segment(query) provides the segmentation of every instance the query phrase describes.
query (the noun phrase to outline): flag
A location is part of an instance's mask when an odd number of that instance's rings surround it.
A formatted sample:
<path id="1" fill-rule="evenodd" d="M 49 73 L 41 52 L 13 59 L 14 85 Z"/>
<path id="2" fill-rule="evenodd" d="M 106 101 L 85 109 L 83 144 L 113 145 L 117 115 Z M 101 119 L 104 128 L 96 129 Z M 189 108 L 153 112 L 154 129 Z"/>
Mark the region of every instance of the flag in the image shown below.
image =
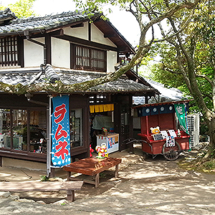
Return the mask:
<path id="1" fill-rule="evenodd" d="M 67 95 L 63 96 L 59 96 L 52 98 L 53 109 L 52 120 L 52 148 L 51 152 L 52 156 L 52 162 L 53 166 L 60 167 L 67 165 L 71 163 L 70 148 L 70 136 L 69 105 L 69 97 L 70 96 Z"/>

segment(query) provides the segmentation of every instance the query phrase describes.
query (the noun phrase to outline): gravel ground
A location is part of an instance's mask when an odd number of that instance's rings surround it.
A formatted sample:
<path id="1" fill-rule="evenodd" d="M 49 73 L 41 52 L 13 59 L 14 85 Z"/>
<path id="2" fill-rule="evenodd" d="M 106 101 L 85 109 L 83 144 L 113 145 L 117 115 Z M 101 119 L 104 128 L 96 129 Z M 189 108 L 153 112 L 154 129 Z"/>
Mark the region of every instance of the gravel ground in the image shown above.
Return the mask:
<path id="1" fill-rule="evenodd" d="M 143 160 L 141 155 L 135 152 L 136 162 L 130 163 L 120 169 L 118 179 L 109 177 L 107 172 L 106 177 L 102 178 L 100 186 L 96 189 L 91 185 L 84 185 L 82 190 L 76 192 L 76 202 L 69 203 L 64 199 L 65 193 L 60 192 L 55 196 L 58 201 L 54 203 L 44 204 L 44 194 L 30 193 L 14 194 L 10 195 L 6 193 L 0 193 L 0 214 L 70 214 L 74 215 L 79 214 L 83 215 L 88 214 L 118 215 L 133 214 L 141 215 L 143 214 L 170 215 L 193 214 L 200 215 L 215 214 L 215 206 L 214 202 L 215 190 L 215 184 L 214 175 L 199 173 L 192 171 L 187 171 L 179 168 L 176 161 L 166 161 L 161 155 L 154 159 L 150 158 Z M 46 199 L 53 198 L 53 194 L 47 194 Z M 180 156 L 181 160 L 184 156 Z M 184 155 L 189 156 L 189 154 Z"/>

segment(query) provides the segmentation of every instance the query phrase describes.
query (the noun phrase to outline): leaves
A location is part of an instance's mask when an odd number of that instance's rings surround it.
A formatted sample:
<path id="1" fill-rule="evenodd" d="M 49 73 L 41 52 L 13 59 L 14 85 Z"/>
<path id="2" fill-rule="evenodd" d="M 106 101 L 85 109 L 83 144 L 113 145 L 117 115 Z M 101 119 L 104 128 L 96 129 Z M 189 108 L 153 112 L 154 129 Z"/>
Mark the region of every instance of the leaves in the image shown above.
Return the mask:
<path id="1" fill-rule="evenodd" d="M 32 9 L 33 5 L 33 3 L 36 1 L 34 0 L 19 0 L 13 4 L 9 4 L 6 6 L 0 6 L 0 10 L 4 10 L 7 6 L 8 7 L 12 10 L 11 11 L 15 13 L 15 14 L 18 18 L 22 18 L 31 16 L 36 15 Z"/>
<path id="2" fill-rule="evenodd" d="M 153 73 L 154 79 L 171 87 L 176 87 L 183 91 L 186 95 L 190 95 L 195 99 L 191 104 L 190 110 L 194 112 L 200 112 L 202 113 L 208 128 L 212 128 L 211 131 L 215 128 L 211 127 L 212 119 L 214 119 L 215 101 L 215 46 L 214 48 L 215 40 L 215 16 L 214 12 L 215 6 L 215 1 L 207 0 L 198 5 L 198 7 L 193 11 L 193 15 L 189 22 L 188 28 L 187 28 L 180 32 L 179 30 L 186 19 L 188 11 L 184 10 L 177 13 L 177 16 L 173 16 L 169 19 L 169 23 L 174 32 L 179 32 L 173 37 L 161 43 L 154 45 L 153 50 L 158 52 L 161 58 L 161 62 L 153 67 Z M 214 140 L 213 143 L 215 145 Z"/>

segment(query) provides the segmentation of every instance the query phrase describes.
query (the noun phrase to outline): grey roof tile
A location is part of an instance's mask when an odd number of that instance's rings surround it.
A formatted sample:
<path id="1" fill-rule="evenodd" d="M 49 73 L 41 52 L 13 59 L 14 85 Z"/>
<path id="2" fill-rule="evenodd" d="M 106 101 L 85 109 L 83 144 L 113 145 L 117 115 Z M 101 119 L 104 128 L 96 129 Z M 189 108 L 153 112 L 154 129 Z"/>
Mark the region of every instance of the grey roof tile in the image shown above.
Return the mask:
<path id="1" fill-rule="evenodd" d="M 46 30 L 68 24 L 83 20 L 88 20 L 88 13 L 84 14 L 83 15 L 81 11 L 76 12 L 72 12 L 71 11 L 67 12 L 64 12 L 60 14 L 49 15 L 37 17 L 31 17 L 19 19 L 12 20 L 10 24 L 4 26 L 0 26 L 0 33 L 4 33 L 17 32 L 28 30 L 34 31 L 42 29 L 46 29 Z M 100 13 L 96 13 L 92 16 L 94 17 L 98 17 L 102 14 Z M 1 19 L 1 14 L 0 17 Z"/>
<path id="2" fill-rule="evenodd" d="M 165 85 L 146 78 L 144 78 L 153 88 L 157 89 L 160 93 L 160 96 L 156 95 L 156 99 L 153 97 L 151 97 L 148 101 L 149 105 L 151 103 L 163 102 L 172 101 L 179 101 L 187 99 L 187 98 L 184 97 L 182 92 L 179 89 L 175 88 L 167 88 L 163 86 Z M 145 97 L 139 96 L 134 96 L 133 99 L 134 102 L 132 103 L 135 105 L 140 105 L 145 104 Z"/>
<path id="3" fill-rule="evenodd" d="M 14 13 L 13 13 L 9 10 L 8 14 L 10 22 L 5 25 L 0 26 L 0 34 L 5 35 L 11 34 L 12 35 L 23 34 L 24 30 L 28 30 L 32 32 L 39 32 L 42 30 L 48 30 L 69 24 L 75 23 L 79 21 L 84 21 L 89 20 L 89 14 L 91 15 L 91 19 L 95 19 L 101 16 L 103 14 L 99 12 L 95 12 L 92 16 L 92 12 L 87 13 L 83 13 L 83 11 L 70 11 L 57 14 L 51 14 L 43 16 L 35 17 L 34 16 L 26 18 L 22 18 L 20 19 L 16 17 Z M 125 38 L 113 25 L 110 21 L 106 20 L 107 23 L 119 34 L 120 38 L 122 38 L 126 44 L 134 50 L 132 46 Z M 0 24 L 5 22 L 3 21 L 5 20 L 1 20 L 1 16 L 4 18 L 6 15 L 0 15 L 0 19 Z M 3 14 L 4 11 L 0 11 L 0 14 L 2 13 Z"/>
<path id="4" fill-rule="evenodd" d="M 0 11 L 0 24 L 4 23 L 5 21 L 9 21 L 13 19 L 16 19 L 17 18 L 13 12 L 10 12 L 12 11 L 8 8 L 4 9 L 6 10 Z"/>
<path id="5" fill-rule="evenodd" d="M 31 84 L 38 85 L 47 84 L 48 80 L 45 74 L 43 72 L 39 77 L 38 74 L 42 71 L 38 69 L 39 70 L 29 71 L 31 72 L 25 71 L 16 71 L 8 73 L 6 72 L 0 72 L 0 83 L 2 83 L 10 85 L 15 85 L 20 84 L 24 86 L 31 85 Z M 85 93 L 90 92 L 95 93 L 99 92 L 103 93 L 107 93 L 138 92 L 153 91 L 154 89 L 145 85 L 138 83 L 135 82 L 131 80 L 119 78 L 118 80 L 102 84 L 91 88 L 86 91 L 84 91 Z M 60 78 L 60 81 L 65 85 L 72 85 L 74 84 L 92 80 L 106 75 L 107 74 L 87 72 L 70 70 L 70 71 L 59 70 L 55 70 Z"/>

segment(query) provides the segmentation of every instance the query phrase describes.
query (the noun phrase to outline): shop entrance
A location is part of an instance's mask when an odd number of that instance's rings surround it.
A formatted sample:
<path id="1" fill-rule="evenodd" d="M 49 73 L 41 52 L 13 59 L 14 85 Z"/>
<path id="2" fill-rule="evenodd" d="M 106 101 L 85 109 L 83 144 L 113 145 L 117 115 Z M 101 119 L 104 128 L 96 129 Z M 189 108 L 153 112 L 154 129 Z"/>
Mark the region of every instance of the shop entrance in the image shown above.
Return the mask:
<path id="1" fill-rule="evenodd" d="M 115 133 L 114 126 L 114 104 L 101 104 L 97 105 L 90 105 L 90 116 L 91 126 L 90 130 L 91 146 L 94 150 L 96 148 L 98 141 L 98 137 L 100 134 L 102 141 L 103 139 L 102 135 L 107 136 L 107 135 Z M 102 142 L 106 142 L 105 140 Z"/>

